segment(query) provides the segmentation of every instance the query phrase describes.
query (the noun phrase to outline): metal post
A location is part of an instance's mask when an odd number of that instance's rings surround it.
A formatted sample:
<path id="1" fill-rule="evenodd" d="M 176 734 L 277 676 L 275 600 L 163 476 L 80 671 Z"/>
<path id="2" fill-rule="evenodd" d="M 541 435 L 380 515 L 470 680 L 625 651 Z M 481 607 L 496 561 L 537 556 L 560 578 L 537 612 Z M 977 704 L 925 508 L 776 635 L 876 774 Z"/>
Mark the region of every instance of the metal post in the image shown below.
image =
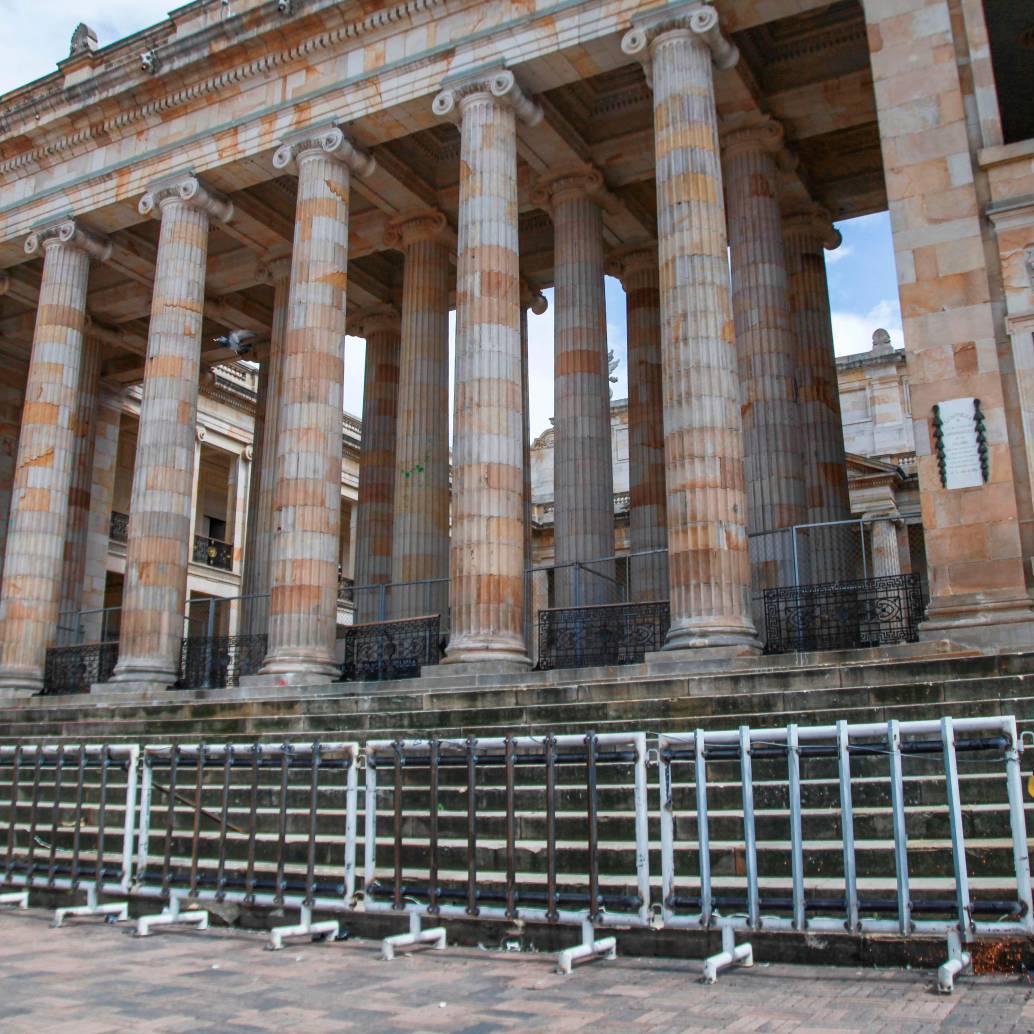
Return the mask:
<path id="1" fill-rule="evenodd" d="M 793 925 L 795 930 L 802 931 L 806 928 L 802 818 L 801 809 L 800 759 L 798 726 L 791 723 L 787 728 L 788 786 L 790 812 L 791 855 L 793 906 Z"/>
<path id="2" fill-rule="evenodd" d="M 750 731 L 748 726 L 744 725 L 739 728 L 739 736 L 742 802 L 749 924 L 752 929 L 758 929 L 760 915 L 753 788 Z"/>
<path id="3" fill-rule="evenodd" d="M 941 719 L 941 732 L 948 812 L 949 816 L 959 927 L 959 935 L 966 940 L 971 924 L 967 865 L 965 853 L 965 842 L 955 746 L 955 738 L 952 718 L 947 716 Z"/>
<path id="4" fill-rule="evenodd" d="M 902 935 L 907 935 L 911 930 L 911 906 L 909 894 L 909 882 L 907 848 L 907 838 L 904 805 L 902 764 L 900 746 L 900 732 L 898 720 L 890 720 L 887 727 L 887 742 L 890 755 L 891 795 L 893 815 L 893 823 L 899 930 Z"/>
<path id="5" fill-rule="evenodd" d="M 836 722 L 837 749 L 839 765 L 840 803 L 843 849 L 844 886 L 846 919 L 845 926 L 848 932 L 857 932 L 859 924 L 853 818 L 848 726 L 845 720 Z"/>
<path id="6" fill-rule="evenodd" d="M 703 729 L 696 729 L 694 737 L 696 796 L 700 885 L 701 927 L 707 928 L 712 925 L 712 894 L 707 799 L 707 786 L 705 750 L 705 735 Z"/>
<path id="7" fill-rule="evenodd" d="M 1027 836 L 1015 717 L 1009 715 L 1005 720 L 1009 746 L 1006 751 L 1006 771 L 1012 845 L 1018 897 L 1024 908 L 1021 923 L 1028 932 L 1034 932 L 1034 905 L 1032 901 L 1031 878 Z"/>

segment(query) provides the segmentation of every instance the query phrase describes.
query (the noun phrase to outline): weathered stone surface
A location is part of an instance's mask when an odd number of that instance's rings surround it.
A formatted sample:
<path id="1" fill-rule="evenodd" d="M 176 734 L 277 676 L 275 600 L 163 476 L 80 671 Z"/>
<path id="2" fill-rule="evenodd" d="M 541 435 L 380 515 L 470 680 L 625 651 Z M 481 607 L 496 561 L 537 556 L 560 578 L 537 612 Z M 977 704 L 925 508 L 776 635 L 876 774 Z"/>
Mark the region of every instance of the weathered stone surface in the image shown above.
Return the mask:
<path id="1" fill-rule="evenodd" d="M 86 324 L 86 299 L 91 257 L 102 261 L 109 255 L 110 245 L 69 219 L 34 233 L 25 244 L 28 251 L 44 250 L 44 263 L 15 472 L 0 601 L 0 689 L 35 690 L 42 688 L 45 651 L 55 637 L 60 602 L 70 491 L 75 461 L 77 398 Z"/>
<path id="2" fill-rule="evenodd" d="M 670 648 L 757 647 L 749 606 L 750 576 L 747 550 L 742 431 L 734 338 L 729 298 L 724 205 L 713 90 L 711 41 L 718 17 L 706 7 L 695 13 L 688 23 L 663 23 L 648 30 L 633 29 L 622 41 L 626 52 L 645 55 L 650 63 L 654 99 L 659 253 L 670 596 L 672 625 L 667 644 Z M 679 173 L 692 167 L 693 176 Z"/>
<path id="3" fill-rule="evenodd" d="M 388 242 L 402 249 L 405 257 L 398 387 L 398 435 L 393 473 L 394 501 L 391 566 L 391 617 L 406 617 L 446 613 L 448 602 L 449 546 L 449 446 L 448 442 L 449 350 L 448 334 L 449 238 L 444 214 L 436 211 L 418 211 L 404 215 L 390 226 Z M 437 584 L 402 586 L 406 582 L 440 579 Z"/>

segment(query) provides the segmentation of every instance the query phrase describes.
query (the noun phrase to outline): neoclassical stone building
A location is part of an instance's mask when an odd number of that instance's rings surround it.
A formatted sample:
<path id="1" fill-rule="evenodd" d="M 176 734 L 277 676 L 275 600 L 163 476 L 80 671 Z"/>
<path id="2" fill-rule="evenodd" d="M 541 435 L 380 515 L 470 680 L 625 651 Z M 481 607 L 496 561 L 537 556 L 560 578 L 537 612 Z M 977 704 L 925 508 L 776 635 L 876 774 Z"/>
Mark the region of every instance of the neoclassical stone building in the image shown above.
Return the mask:
<path id="1" fill-rule="evenodd" d="M 645 567 L 637 599 L 667 599 L 671 657 L 748 656 L 761 648 L 750 607 L 751 585 L 781 580 L 780 558 L 748 554 L 748 535 L 847 517 L 849 505 L 822 250 L 838 244 L 830 220 L 890 208 L 903 313 L 931 594 L 923 634 L 986 644 L 1034 641 L 1030 418 L 1034 364 L 1034 124 L 1023 105 L 1023 49 L 1015 14 L 979 0 L 728 0 L 704 2 L 407 0 L 388 4 L 306 0 L 195 0 L 153 28 L 101 50 L 84 26 L 55 73 L 0 99 L 0 343 L 27 367 L 16 454 L 2 471 L 10 501 L 0 605 L 0 687 L 7 693 L 38 691 L 66 589 L 89 481 L 78 428 L 102 407 L 107 380 L 134 370 L 141 384 L 115 688 L 153 691 L 176 681 L 193 530 L 198 398 L 203 371 L 234 356 L 214 339 L 248 330 L 259 362 L 257 426 L 243 576 L 245 592 L 269 595 L 264 659 L 254 684 L 310 685 L 339 677 L 335 640 L 341 541 L 342 380 L 365 375 L 366 399 L 356 532 L 356 581 L 410 584 L 392 598 L 392 618 L 449 611 L 445 661 L 459 672 L 520 671 L 529 665 L 526 593 L 529 504 L 526 353 L 525 314 L 555 287 L 555 556 L 562 565 L 597 559 L 613 548 L 613 517 L 603 272 L 620 276 L 629 300 L 629 541 L 633 551 L 667 547 L 663 562 Z M 963 488 L 939 416 L 965 403 L 975 427 Z M 448 310 L 457 311 L 451 484 L 449 479 Z M 366 374 L 342 363 L 346 328 L 367 337 Z M 603 577 L 576 602 L 604 606 L 613 598 Z M 816 558 L 816 580 L 837 577 L 832 559 Z M 558 603 L 575 603 L 562 576 Z"/>

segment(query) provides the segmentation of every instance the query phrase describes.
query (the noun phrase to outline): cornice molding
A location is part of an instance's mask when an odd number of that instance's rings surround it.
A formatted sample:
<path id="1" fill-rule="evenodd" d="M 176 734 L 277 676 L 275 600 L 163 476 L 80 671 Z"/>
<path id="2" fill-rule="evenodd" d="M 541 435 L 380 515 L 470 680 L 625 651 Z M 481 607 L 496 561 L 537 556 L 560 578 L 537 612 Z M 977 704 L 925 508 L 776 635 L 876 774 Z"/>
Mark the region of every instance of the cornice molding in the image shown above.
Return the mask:
<path id="1" fill-rule="evenodd" d="M 105 139 L 139 122 L 173 110 L 323 50 L 327 50 L 344 41 L 352 41 L 380 30 L 397 31 L 400 21 L 441 6 L 445 0 L 406 0 L 368 15 L 358 21 L 320 32 L 293 46 L 270 52 L 155 99 L 130 107 L 94 124 L 57 134 L 54 140 L 0 162 L 0 174 L 15 172 L 38 161 L 99 138 Z M 68 91 L 60 87 L 39 101 L 25 104 L 14 114 L 23 116 L 16 122 L 13 116 L 0 113 L 0 135 L 18 135 L 19 128 L 29 134 L 42 111 L 68 101 Z M 139 54 L 135 49 L 125 62 L 107 75 L 123 77 L 127 91 L 153 80 L 154 76 L 140 69 Z M 157 79 L 174 71 L 181 75 L 188 62 L 170 63 L 163 55 L 161 42 L 148 49 L 158 54 L 161 66 Z M 119 94 L 118 84 L 114 84 L 108 95 L 97 103 L 103 104 Z M 208 51 L 199 49 L 198 57 L 190 63 L 200 63 L 209 58 Z M 273 21 L 270 29 L 279 30 L 281 26 Z M 99 92 L 98 83 L 92 83 L 93 92 Z"/>

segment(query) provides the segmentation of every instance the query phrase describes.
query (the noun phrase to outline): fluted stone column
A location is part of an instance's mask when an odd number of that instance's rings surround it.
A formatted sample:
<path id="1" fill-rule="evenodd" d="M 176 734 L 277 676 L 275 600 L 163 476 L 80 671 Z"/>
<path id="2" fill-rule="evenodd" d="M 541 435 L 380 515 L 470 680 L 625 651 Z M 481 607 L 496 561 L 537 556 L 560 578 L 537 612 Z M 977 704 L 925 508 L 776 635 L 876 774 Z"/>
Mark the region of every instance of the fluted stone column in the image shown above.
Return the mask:
<path id="1" fill-rule="evenodd" d="M 789 292 L 777 187 L 776 152 L 783 146 L 783 128 L 771 119 L 732 132 L 722 140 L 728 216 L 733 308 L 740 377 L 747 497 L 747 516 L 754 590 L 794 584 L 793 552 L 789 533 L 778 534 L 806 520 L 805 477 L 795 376 L 794 338 L 791 332 Z"/>
<path id="2" fill-rule="evenodd" d="M 458 230 L 455 403 L 453 450 L 453 517 L 451 543 L 450 634 L 446 662 L 468 664 L 468 670 L 523 670 L 529 665 L 524 638 L 522 393 L 516 156 L 516 118 L 533 125 L 542 119 L 541 109 L 523 95 L 510 71 L 456 81 L 434 99 L 436 114 L 458 118 L 461 135 L 461 169 Z"/>
<path id="3" fill-rule="evenodd" d="M 260 364 L 254 438 L 254 449 L 249 497 L 242 595 L 253 598 L 245 600 L 242 609 L 242 635 L 264 635 L 267 631 L 274 526 L 273 509 L 279 417 L 281 370 L 286 328 L 291 262 L 290 258 L 277 258 L 266 263 L 263 270 L 265 279 L 274 287 L 274 297 L 270 341 Z"/>
<path id="4" fill-rule="evenodd" d="M 531 477 L 529 336 L 528 318 L 529 310 L 537 315 L 542 315 L 547 311 L 548 301 L 540 291 L 531 288 L 526 281 L 521 281 L 521 365 L 522 387 L 522 434 L 524 471 L 523 484 L 524 564 L 525 617 L 524 626 L 525 640 L 531 660 L 535 662 L 537 658 L 537 616 L 539 608 L 535 606 L 536 580 L 541 581 L 545 585 L 547 579 L 545 571 L 536 576 L 528 573 L 533 566 L 533 507 Z"/>
<path id="5" fill-rule="evenodd" d="M 166 688 L 177 680 L 184 618 L 188 564 L 193 551 L 193 487 L 195 476 L 197 399 L 207 254 L 210 220 L 229 221 L 234 211 L 229 201 L 204 187 L 193 175 L 159 182 L 140 199 L 140 213 L 147 215 L 159 210 L 161 219 L 129 521 L 118 663 L 111 681 L 127 689 Z"/>
<path id="6" fill-rule="evenodd" d="M 384 243 L 404 251 L 402 338 L 398 391 L 398 432 L 394 478 L 394 521 L 391 572 L 392 589 L 391 610 L 392 617 L 412 617 L 427 614 L 445 614 L 448 603 L 449 541 L 448 360 L 449 260 L 451 248 L 444 215 L 434 210 L 408 214 L 391 224 Z M 398 584 L 428 579 L 442 579 L 441 583 L 404 587 Z"/>
<path id="7" fill-rule="evenodd" d="M 400 314 L 394 306 L 386 305 L 367 310 L 356 318 L 358 333 L 366 339 L 364 396 L 356 526 L 355 583 L 359 590 L 354 598 L 357 623 L 381 620 L 388 616 L 380 611 L 381 592 L 366 587 L 392 582 L 393 513 L 395 508 L 397 431 L 400 393 Z"/>
<path id="8" fill-rule="evenodd" d="M 89 516 L 88 517 L 81 610 L 85 612 L 81 622 L 84 642 L 100 642 L 108 633 L 101 610 L 106 603 L 107 562 L 109 550 L 111 518 L 118 458 L 118 445 L 121 422 L 121 409 L 119 396 L 101 387 L 96 414 Z"/>
<path id="9" fill-rule="evenodd" d="M 268 628 L 269 644 L 261 675 L 278 685 L 329 682 L 338 675 L 335 656 L 342 444 L 342 393 L 348 246 L 348 206 L 351 172 L 368 173 L 374 166 L 372 159 L 357 150 L 339 128 L 330 125 L 287 137 L 273 158 L 278 170 L 296 165 L 298 186 L 288 312 L 281 377 L 274 504 L 273 570 Z"/>
<path id="10" fill-rule="evenodd" d="M 724 205 L 711 64 L 730 68 L 739 53 L 719 32 L 716 12 L 704 6 L 686 17 L 636 25 L 622 40 L 624 52 L 646 58 L 654 95 L 668 534 L 671 622 L 666 649 L 714 650 L 722 654 L 757 651 L 758 645 L 750 613 L 750 576 L 746 536 L 742 438 L 736 356 L 729 299 Z"/>
<path id="11" fill-rule="evenodd" d="M 76 630 L 84 589 L 86 557 L 100 384 L 101 342 L 87 330 L 83 344 L 77 393 L 77 407 L 74 422 L 75 442 L 65 542 L 64 572 L 62 576 L 62 591 L 59 612 L 59 643 L 73 644 L 77 639 L 65 637 Z"/>
<path id="12" fill-rule="evenodd" d="M 898 528 L 902 521 L 896 516 L 880 516 L 870 521 L 871 561 L 871 576 L 876 578 L 900 575 L 902 572 L 898 538 Z"/>
<path id="13" fill-rule="evenodd" d="M 782 222 L 789 284 L 794 350 L 806 487 L 807 523 L 818 523 L 851 519 L 846 462 L 824 251 L 836 249 L 842 241 L 826 210 L 817 205 L 788 214 Z M 850 576 L 857 549 L 856 530 L 832 528 L 810 530 L 808 581 L 827 582 Z"/>
<path id="14" fill-rule="evenodd" d="M 46 648 L 54 639 L 58 616 L 76 438 L 75 420 L 86 319 L 86 300 L 91 258 L 104 262 L 110 254 L 110 244 L 69 219 L 32 233 L 24 245 L 28 254 L 43 250 L 43 270 L 33 343 L 25 394 L 0 597 L 0 697 L 37 691 L 42 688 Z"/>
<path id="15" fill-rule="evenodd" d="M 631 553 L 666 549 L 667 541 L 659 275 L 656 244 L 630 244 L 611 254 L 608 260 L 608 272 L 620 279 L 626 293 L 630 523 Z M 667 557 L 663 552 L 630 559 L 630 599 L 640 602 L 666 599 L 668 595 Z"/>
<path id="16" fill-rule="evenodd" d="M 617 597 L 613 561 L 599 563 L 601 558 L 614 556 L 613 477 L 605 301 L 602 205 L 607 202 L 601 173 L 588 166 L 556 171 L 540 180 L 534 200 L 551 212 L 554 229 L 554 326 L 555 330 L 554 399 L 554 521 L 557 607 L 566 607 L 612 603 Z M 588 562 L 585 569 L 559 566 Z"/>

